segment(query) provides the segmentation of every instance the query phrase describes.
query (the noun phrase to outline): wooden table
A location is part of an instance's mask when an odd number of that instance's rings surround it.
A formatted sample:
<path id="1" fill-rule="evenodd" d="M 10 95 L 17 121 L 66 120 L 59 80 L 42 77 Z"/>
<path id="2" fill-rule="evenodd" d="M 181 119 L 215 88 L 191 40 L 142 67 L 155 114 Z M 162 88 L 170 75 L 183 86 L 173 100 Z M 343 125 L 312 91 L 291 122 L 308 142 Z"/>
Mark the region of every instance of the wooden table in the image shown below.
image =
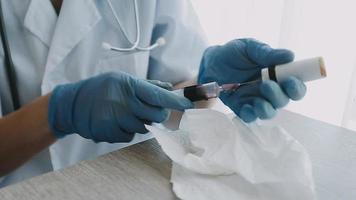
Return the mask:
<path id="1" fill-rule="evenodd" d="M 36 199 L 70 199 L 74 200 L 105 199 L 176 199 L 171 190 L 171 186 L 169 182 L 171 162 L 164 154 L 156 141 L 153 139 L 100 157 L 94 160 L 86 161 L 62 170 L 53 172 L 4 188 L 0 190 L 0 199 L 24 199 L 29 200 Z M 286 111 L 281 111 L 275 119 L 264 123 L 269 124 L 278 124 L 282 126 L 306 147 L 311 157 L 316 188 L 320 200 L 351 200 L 356 199 L 356 132 L 328 124 Z"/>

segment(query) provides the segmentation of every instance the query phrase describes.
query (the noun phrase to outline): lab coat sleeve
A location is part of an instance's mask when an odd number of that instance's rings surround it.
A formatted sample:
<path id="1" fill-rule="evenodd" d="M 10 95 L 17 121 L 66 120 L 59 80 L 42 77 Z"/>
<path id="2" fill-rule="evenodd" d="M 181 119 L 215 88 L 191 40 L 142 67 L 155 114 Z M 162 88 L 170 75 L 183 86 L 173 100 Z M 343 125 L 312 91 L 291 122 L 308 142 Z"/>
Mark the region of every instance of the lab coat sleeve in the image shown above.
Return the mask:
<path id="1" fill-rule="evenodd" d="M 0 67 L 3 68 L 4 68 L 4 55 L 2 43 L 0 41 Z M 2 118 L 2 111 L 1 96 L 1 89 L 0 91 L 0 118 Z M 1 184 L 3 181 L 5 177 L 0 177 L 0 187 L 1 185 Z"/>
<path id="2" fill-rule="evenodd" d="M 152 41 L 156 41 L 159 37 L 163 37 L 166 41 L 165 46 L 151 52 L 147 79 L 152 79 L 170 82 L 174 84 L 189 80 L 197 76 L 200 62 L 203 52 L 207 47 L 207 41 L 191 3 L 189 0 L 157 0 L 155 24 L 152 37 Z"/>
<path id="3" fill-rule="evenodd" d="M 4 54 L 3 45 L 1 41 L 0 42 L 0 70 L 1 68 L 0 72 L 3 74 L 6 74 L 4 73 L 6 72 L 1 69 L 5 69 L 5 61 Z M 0 119 L 3 115 L 2 108 L 2 103 L 1 98 L 2 94 L 2 90 L 1 88 L 3 87 L 0 87 Z M 3 84 L 3 81 L 0 81 L 0 84 Z M 1 75 L 0 77 L 3 78 Z M 1 178 L 0 181 L 1 183 Z"/>

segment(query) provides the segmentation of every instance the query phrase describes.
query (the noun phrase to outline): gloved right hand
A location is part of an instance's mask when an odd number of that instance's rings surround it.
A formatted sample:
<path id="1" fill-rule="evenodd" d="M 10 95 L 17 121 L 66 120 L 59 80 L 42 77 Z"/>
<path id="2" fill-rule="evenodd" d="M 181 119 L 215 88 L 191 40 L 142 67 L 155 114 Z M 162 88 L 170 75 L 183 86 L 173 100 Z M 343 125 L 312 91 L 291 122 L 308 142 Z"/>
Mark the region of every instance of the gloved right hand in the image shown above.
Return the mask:
<path id="1" fill-rule="evenodd" d="M 161 87 L 144 80 L 137 79 L 130 75 L 125 73 L 108 73 L 75 83 L 57 86 L 52 93 L 50 98 L 48 115 L 49 123 L 56 137 L 60 138 L 68 134 L 77 133 L 83 137 L 98 142 L 107 142 L 111 143 L 118 142 L 128 142 L 132 140 L 135 133 L 147 133 L 144 123 L 154 122 L 163 122 L 169 115 L 169 109 L 181 110 L 192 108 L 193 104 L 189 100 L 184 97 L 179 96 Z"/>
<path id="2" fill-rule="evenodd" d="M 287 63 L 293 61 L 294 55 L 291 51 L 284 49 L 274 49 L 266 44 L 253 39 L 238 39 L 221 46 L 214 46 L 207 49 L 204 54 L 202 60 L 198 80 L 199 84 L 216 81 L 220 85 L 230 83 L 240 83 L 252 81 L 261 77 L 261 69 Z M 295 77 L 290 77 L 279 84 L 273 81 L 269 81 L 257 82 L 253 84 L 246 85 L 233 92 L 224 92 L 220 94 L 220 99 L 238 115 L 244 122 L 250 122 L 254 121 L 258 118 L 263 119 L 270 119 L 275 115 L 278 109 L 284 107 L 288 103 L 290 99 L 295 100 L 299 100 L 303 98 L 306 93 L 306 87 L 304 83 Z"/>

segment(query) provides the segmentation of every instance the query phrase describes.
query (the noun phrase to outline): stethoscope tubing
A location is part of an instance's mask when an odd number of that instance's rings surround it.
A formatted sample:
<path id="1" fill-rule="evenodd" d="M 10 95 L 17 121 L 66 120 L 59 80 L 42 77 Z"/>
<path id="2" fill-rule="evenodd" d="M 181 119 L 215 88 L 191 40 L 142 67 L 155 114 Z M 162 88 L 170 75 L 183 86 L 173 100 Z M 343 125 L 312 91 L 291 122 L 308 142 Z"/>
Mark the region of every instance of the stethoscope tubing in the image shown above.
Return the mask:
<path id="1" fill-rule="evenodd" d="M 133 0 L 134 6 L 135 23 L 136 29 L 136 37 L 134 42 L 130 41 L 128 35 L 124 29 L 124 28 L 112 4 L 111 0 L 106 0 L 109 6 L 111 12 L 115 19 L 115 20 L 119 27 L 125 38 L 132 46 L 127 48 L 117 47 L 112 46 L 108 43 L 103 43 L 103 48 L 109 50 L 121 52 L 145 51 L 151 51 L 165 44 L 165 41 L 163 37 L 157 39 L 157 41 L 152 45 L 145 47 L 139 47 L 141 35 L 140 20 L 140 18 L 138 9 L 138 5 L 137 0 Z"/>

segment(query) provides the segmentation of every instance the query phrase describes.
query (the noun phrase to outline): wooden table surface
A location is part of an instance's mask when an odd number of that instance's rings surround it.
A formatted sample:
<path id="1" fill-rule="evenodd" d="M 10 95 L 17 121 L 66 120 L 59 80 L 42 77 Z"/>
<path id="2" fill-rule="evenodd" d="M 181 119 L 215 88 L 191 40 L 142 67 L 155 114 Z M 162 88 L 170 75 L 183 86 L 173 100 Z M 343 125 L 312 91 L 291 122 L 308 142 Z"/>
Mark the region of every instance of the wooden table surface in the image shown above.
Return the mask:
<path id="1" fill-rule="evenodd" d="M 85 161 L 71 167 L 39 176 L 0 190 L 0 200 L 23 199 L 29 200 L 36 199 L 70 199 L 74 200 L 103 199 L 176 199 L 171 189 L 170 178 L 171 161 L 162 151 L 156 141 L 154 139 L 102 156 L 94 160 Z M 356 132 L 328 124 L 286 111 L 281 111 L 275 119 L 262 123 L 271 124 L 278 124 L 283 127 L 301 143 L 305 146 L 311 157 L 316 188 L 320 200 L 351 200 L 356 199 Z"/>
<path id="2" fill-rule="evenodd" d="M 102 156 L 94 160 L 84 161 L 78 164 L 63 170 L 56 171 L 36 177 L 18 184 L 0 189 L 0 200 L 11 199 L 36 200 L 43 199 L 64 200 L 66 199 L 77 200 L 122 199 L 150 199 L 154 200 L 161 199 L 176 199 L 171 189 L 171 185 L 169 181 L 171 169 L 171 161 L 162 151 L 155 139 L 154 139 Z"/>

